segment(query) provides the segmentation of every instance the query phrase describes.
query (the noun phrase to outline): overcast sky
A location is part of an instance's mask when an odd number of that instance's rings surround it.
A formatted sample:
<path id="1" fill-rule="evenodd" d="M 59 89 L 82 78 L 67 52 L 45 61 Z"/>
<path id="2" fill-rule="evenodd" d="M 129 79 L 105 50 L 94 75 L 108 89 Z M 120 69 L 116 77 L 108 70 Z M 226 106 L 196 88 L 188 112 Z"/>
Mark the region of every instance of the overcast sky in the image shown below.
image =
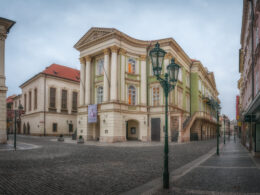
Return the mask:
<path id="1" fill-rule="evenodd" d="M 5 62 L 8 91 L 8 95 L 17 94 L 21 92 L 18 86 L 28 79 L 41 71 L 51 64 L 56 63 L 80 69 L 79 54 L 73 47 L 76 42 L 92 27 L 113 27 L 135 38 L 143 40 L 149 40 L 173 37 L 188 55 L 190 58 L 199 59 L 208 70 L 214 72 L 218 90 L 219 90 L 222 109 L 222 113 L 227 114 L 231 119 L 235 118 L 235 97 L 238 93 L 237 82 L 239 78 L 238 67 L 238 51 L 240 47 L 240 38 L 242 15 L 242 0 L 171 0 L 167 1 L 139 0 L 105 0 L 101 1 L 75 0 L 0 0 L 0 17 L 4 17 L 16 21 L 7 38 L 6 43 L 6 57 Z"/>

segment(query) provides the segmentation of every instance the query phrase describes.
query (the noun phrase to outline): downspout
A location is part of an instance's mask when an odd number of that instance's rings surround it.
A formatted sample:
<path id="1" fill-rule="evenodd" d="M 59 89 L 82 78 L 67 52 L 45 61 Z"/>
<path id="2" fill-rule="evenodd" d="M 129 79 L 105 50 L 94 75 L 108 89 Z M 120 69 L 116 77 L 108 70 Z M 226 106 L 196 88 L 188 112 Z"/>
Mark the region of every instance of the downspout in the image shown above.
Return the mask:
<path id="1" fill-rule="evenodd" d="M 254 9 L 253 0 L 249 0 L 251 3 L 251 46 L 252 68 L 251 72 L 252 80 L 252 103 L 254 99 L 254 31 L 253 33 L 254 27 Z M 252 129 L 253 131 L 252 126 L 253 126 L 252 123 L 252 114 L 251 116 L 251 123 L 250 127 L 251 125 L 250 136 L 250 144 L 249 142 L 250 152 L 252 148 Z"/>
<path id="2" fill-rule="evenodd" d="M 46 74 L 44 74 L 44 136 L 46 136 Z"/>
<path id="3" fill-rule="evenodd" d="M 251 3 L 251 38 L 252 36 L 251 43 L 251 47 L 252 63 L 252 72 L 251 70 L 252 74 L 252 101 L 253 103 L 254 95 L 254 62 L 255 64 L 254 59 L 254 31 L 253 33 L 254 29 L 254 9 L 253 0 L 249 0 Z"/>

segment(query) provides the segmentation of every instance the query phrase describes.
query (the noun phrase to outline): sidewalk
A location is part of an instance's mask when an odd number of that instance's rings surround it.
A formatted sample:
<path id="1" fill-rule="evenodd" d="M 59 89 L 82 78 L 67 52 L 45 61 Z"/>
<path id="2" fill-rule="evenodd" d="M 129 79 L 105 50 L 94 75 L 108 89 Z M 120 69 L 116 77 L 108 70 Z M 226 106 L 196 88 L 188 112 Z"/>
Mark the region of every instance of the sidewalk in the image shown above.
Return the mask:
<path id="1" fill-rule="evenodd" d="M 170 183 L 170 190 L 161 190 L 155 194 L 260 194 L 260 168 L 258 165 L 259 159 L 254 159 L 251 155 L 240 143 L 238 138 L 236 144 L 232 138 L 230 141 L 226 141 L 226 143 L 220 151 L 220 156 L 214 155 L 207 160 L 203 163 L 199 165 L 182 177 L 175 181 Z"/>

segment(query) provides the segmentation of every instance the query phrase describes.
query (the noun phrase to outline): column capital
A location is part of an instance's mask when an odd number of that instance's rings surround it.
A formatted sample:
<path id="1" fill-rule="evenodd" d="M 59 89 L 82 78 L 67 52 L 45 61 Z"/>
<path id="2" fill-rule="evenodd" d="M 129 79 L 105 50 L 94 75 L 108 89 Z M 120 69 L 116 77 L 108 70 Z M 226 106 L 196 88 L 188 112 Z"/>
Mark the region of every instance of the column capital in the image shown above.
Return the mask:
<path id="1" fill-rule="evenodd" d="M 4 33 L 0 32 L 0 40 L 4 41 L 6 39 L 7 35 L 8 34 Z"/>
<path id="2" fill-rule="evenodd" d="M 140 55 L 139 58 L 141 61 L 146 61 L 146 57 L 148 56 L 145 55 Z"/>
<path id="3" fill-rule="evenodd" d="M 103 50 L 104 54 L 104 55 L 108 55 L 110 53 L 110 49 L 108 48 L 107 48 Z"/>
<path id="4" fill-rule="evenodd" d="M 166 52 L 165 59 L 170 59 L 174 56 L 172 54 L 168 52 L 167 54 Z"/>
<path id="5" fill-rule="evenodd" d="M 85 64 L 86 61 L 84 57 L 80 57 L 82 58 L 79 58 L 81 64 Z"/>
<path id="6" fill-rule="evenodd" d="M 119 47 L 115 45 L 111 47 L 110 48 L 113 53 L 117 53 L 119 49 Z"/>
<path id="7" fill-rule="evenodd" d="M 122 48 L 120 48 L 119 53 L 121 55 L 125 55 L 126 54 L 126 50 Z"/>
<path id="8" fill-rule="evenodd" d="M 85 56 L 85 58 L 86 62 L 90 62 L 91 61 L 91 57 L 89 56 Z"/>

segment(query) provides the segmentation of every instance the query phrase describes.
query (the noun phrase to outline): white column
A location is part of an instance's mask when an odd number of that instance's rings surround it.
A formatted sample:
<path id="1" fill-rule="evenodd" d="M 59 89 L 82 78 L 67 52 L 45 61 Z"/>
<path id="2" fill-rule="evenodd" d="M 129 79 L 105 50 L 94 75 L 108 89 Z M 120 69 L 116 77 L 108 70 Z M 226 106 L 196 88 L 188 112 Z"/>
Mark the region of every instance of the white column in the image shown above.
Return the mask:
<path id="1" fill-rule="evenodd" d="M 119 53 L 121 56 L 121 65 L 120 63 L 121 67 L 121 100 L 122 102 L 126 102 L 125 95 L 125 59 L 126 51 L 124 49 L 120 49 L 120 53 Z"/>
<path id="2" fill-rule="evenodd" d="M 141 95 L 140 93 L 141 97 L 141 104 L 143 105 L 147 105 L 147 74 L 146 69 L 147 71 L 146 66 L 146 56 L 140 56 L 141 64 Z"/>
<path id="3" fill-rule="evenodd" d="M 112 46 L 114 47 L 111 47 L 112 54 L 111 61 L 111 81 L 110 96 L 110 100 L 112 101 L 116 101 L 118 100 L 117 91 L 117 78 L 118 80 L 117 75 L 118 75 L 117 73 L 118 69 L 117 62 L 117 55 L 118 47 L 116 46 Z"/>
<path id="4" fill-rule="evenodd" d="M 109 53 L 110 53 L 109 49 L 105 49 L 104 52 L 104 80 L 103 93 L 104 91 L 103 98 L 104 102 L 108 102 L 109 100 L 110 84 L 110 76 L 109 59 Z"/>
<path id="5" fill-rule="evenodd" d="M 85 58 L 83 57 L 81 58 L 80 59 L 81 66 L 80 73 L 80 92 L 79 96 L 80 102 L 79 100 L 80 106 L 81 106 L 85 104 L 85 100 L 84 102 L 85 98 L 85 67 L 86 67 L 85 65 L 86 61 L 85 63 Z"/>
<path id="6" fill-rule="evenodd" d="M 86 65 L 85 80 L 85 104 L 88 105 L 92 102 L 90 102 L 91 98 L 91 58 L 92 57 L 88 56 L 84 59 L 86 59 Z"/>
<path id="7" fill-rule="evenodd" d="M 5 45 L 6 33 L 5 28 L 4 26 L 0 26 L 0 86 L 2 87 L 4 86 L 5 88 L 5 64 L 4 66 L 5 58 Z"/>

